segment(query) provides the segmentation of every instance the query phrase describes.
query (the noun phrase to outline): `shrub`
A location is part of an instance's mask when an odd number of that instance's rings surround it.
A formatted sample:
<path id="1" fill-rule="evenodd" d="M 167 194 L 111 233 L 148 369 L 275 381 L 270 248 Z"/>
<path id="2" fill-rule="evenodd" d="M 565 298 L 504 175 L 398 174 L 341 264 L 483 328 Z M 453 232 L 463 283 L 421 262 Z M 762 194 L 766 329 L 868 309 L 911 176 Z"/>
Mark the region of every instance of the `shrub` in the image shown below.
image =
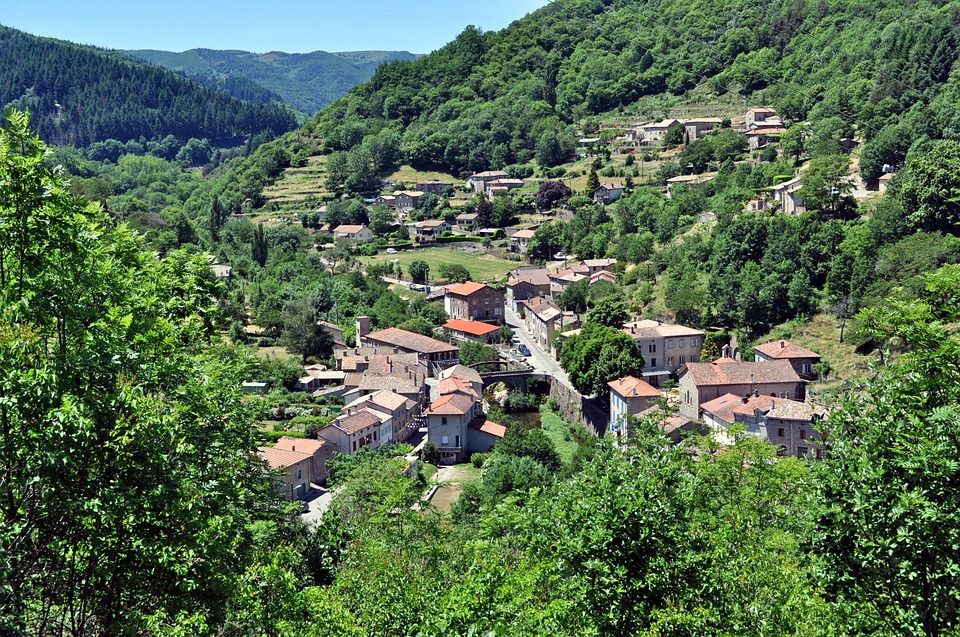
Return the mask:
<path id="1" fill-rule="evenodd" d="M 520 412 L 535 411 L 539 403 L 539 399 L 535 394 L 523 392 L 518 390 L 512 390 L 508 396 L 507 407 L 510 412 Z"/>
<path id="2" fill-rule="evenodd" d="M 440 457 L 439 451 L 434 443 L 428 441 L 421 450 L 420 454 L 422 460 L 431 464 L 438 464 Z"/>
<path id="3" fill-rule="evenodd" d="M 471 464 L 476 468 L 482 468 L 485 463 L 489 457 L 489 453 L 476 452 L 471 455 L 470 460 Z"/>

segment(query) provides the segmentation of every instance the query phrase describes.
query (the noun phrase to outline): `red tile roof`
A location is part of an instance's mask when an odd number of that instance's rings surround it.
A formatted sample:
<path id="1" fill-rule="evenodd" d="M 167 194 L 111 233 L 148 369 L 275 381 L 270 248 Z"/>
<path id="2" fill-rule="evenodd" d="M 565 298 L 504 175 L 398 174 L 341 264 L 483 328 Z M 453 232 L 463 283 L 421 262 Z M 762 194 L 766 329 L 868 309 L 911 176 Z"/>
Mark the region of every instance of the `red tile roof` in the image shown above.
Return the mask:
<path id="1" fill-rule="evenodd" d="M 447 286 L 447 293 L 459 296 L 469 296 L 482 290 L 488 287 L 484 284 L 471 281 L 460 283 Z"/>
<path id="2" fill-rule="evenodd" d="M 430 337 L 397 328 L 390 328 L 371 333 L 362 338 L 383 343 L 403 349 L 426 354 L 451 351 L 459 351 L 457 347 Z"/>
<path id="3" fill-rule="evenodd" d="M 729 393 L 701 405 L 702 411 L 710 414 L 719 420 L 728 424 L 735 423 L 737 415 L 746 416 L 752 416 L 756 409 L 766 413 L 770 416 L 787 420 L 811 421 L 816 416 L 824 412 L 809 404 L 787 399 L 763 395 L 753 395 L 742 397 Z"/>
<path id="4" fill-rule="evenodd" d="M 356 413 L 338 417 L 333 424 L 348 434 L 352 434 L 374 425 L 381 424 L 380 418 L 371 411 L 364 409 Z"/>
<path id="5" fill-rule="evenodd" d="M 432 403 L 427 414 L 448 415 L 462 415 L 468 413 L 472 408 L 476 399 L 468 395 L 461 393 L 450 393 L 442 396 Z"/>
<path id="6" fill-rule="evenodd" d="M 284 469 L 295 465 L 303 461 L 311 459 L 312 454 L 302 453 L 283 449 L 275 447 L 259 447 L 258 454 L 268 465 L 272 469 Z"/>
<path id="7" fill-rule="evenodd" d="M 509 238 L 514 239 L 533 239 L 536 230 L 530 229 L 525 229 L 523 230 L 519 230 L 515 233 L 511 234 Z"/>
<path id="8" fill-rule="evenodd" d="M 784 340 L 779 340 L 766 343 L 753 348 L 767 358 L 776 359 L 813 358 L 818 359 L 822 357 L 817 353 Z"/>
<path id="9" fill-rule="evenodd" d="M 452 319 L 444 323 L 442 327 L 446 329 L 476 336 L 485 336 L 494 332 L 499 331 L 500 327 L 493 325 L 476 321 L 456 319 Z"/>
<path id="10" fill-rule="evenodd" d="M 439 385 L 439 393 L 441 396 L 455 393 L 462 393 L 479 398 L 478 394 L 468 380 L 458 377 L 451 377 L 440 380 Z"/>
<path id="11" fill-rule="evenodd" d="M 782 127 L 761 127 L 747 132 L 747 136 L 770 135 L 775 135 L 782 134 L 787 130 Z"/>
<path id="12" fill-rule="evenodd" d="M 304 454 L 313 454 L 322 449 L 326 443 L 324 440 L 320 440 L 308 438 L 295 438 L 287 436 L 283 436 L 277 440 L 275 448 L 291 451 Z"/>
<path id="13" fill-rule="evenodd" d="M 650 397 L 657 398 L 661 396 L 661 392 L 656 389 L 647 382 L 632 376 L 626 376 L 626 377 L 607 383 L 611 390 L 622 396 L 630 398 L 635 397 Z"/>
<path id="14" fill-rule="evenodd" d="M 479 417 L 470 423 L 469 427 L 476 430 L 489 434 L 498 438 L 503 438 L 506 433 L 506 427 L 488 420 L 483 417 Z"/>

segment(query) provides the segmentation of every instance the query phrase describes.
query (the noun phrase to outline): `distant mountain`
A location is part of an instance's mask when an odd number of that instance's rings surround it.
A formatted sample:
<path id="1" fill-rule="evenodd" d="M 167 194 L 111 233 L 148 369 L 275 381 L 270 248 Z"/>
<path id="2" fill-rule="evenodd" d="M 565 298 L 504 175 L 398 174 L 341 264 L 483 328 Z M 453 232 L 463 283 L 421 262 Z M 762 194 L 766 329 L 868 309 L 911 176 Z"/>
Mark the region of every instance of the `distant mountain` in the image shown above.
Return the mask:
<path id="1" fill-rule="evenodd" d="M 83 146 L 106 139 L 125 141 L 142 137 L 154 139 L 172 135 L 183 142 L 192 137 L 206 139 L 216 146 L 239 145 L 258 133 L 280 134 L 296 127 L 296 118 L 285 106 L 273 103 L 248 103 L 208 88 L 161 67 L 137 61 L 111 51 L 33 35 L 0 26 L 0 108 L 15 107 L 30 110 L 32 126 L 50 143 Z"/>
<path id="2" fill-rule="evenodd" d="M 140 50 L 124 51 L 128 55 L 176 71 L 205 82 L 214 81 L 223 83 L 221 87 L 240 99 L 249 99 L 250 85 L 237 82 L 243 80 L 256 84 L 267 92 L 277 95 L 293 107 L 308 114 L 313 114 L 357 85 L 369 80 L 382 62 L 415 60 L 418 56 L 408 52 L 362 51 L 335 53 L 320 51 L 302 54 L 292 54 L 276 51 L 262 54 L 233 50 L 193 49 L 179 53 L 155 50 Z"/>

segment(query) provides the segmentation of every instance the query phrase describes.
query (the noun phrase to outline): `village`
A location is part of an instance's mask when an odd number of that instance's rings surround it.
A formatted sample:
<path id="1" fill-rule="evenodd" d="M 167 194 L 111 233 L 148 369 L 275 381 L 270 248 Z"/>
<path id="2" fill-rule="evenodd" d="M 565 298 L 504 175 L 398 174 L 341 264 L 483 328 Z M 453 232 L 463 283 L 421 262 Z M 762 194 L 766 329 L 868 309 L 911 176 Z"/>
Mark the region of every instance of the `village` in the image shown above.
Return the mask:
<path id="1" fill-rule="evenodd" d="M 357 316 L 351 341 L 345 342 L 342 326 L 320 321 L 335 344 L 335 368 L 308 364 L 296 388 L 316 398 L 343 402 L 338 414 L 312 438 L 284 436 L 260 450 L 261 456 L 282 478 L 283 493 L 290 500 L 311 500 L 327 479 L 327 463 L 335 454 L 350 455 L 390 444 L 411 443 L 410 462 L 417 462 L 427 449 L 432 462 L 442 466 L 467 463 L 473 454 L 489 452 L 506 433 L 505 426 L 488 418 L 496 387 L 524 389 L 536 381 L 547 383 L 550 398 L 567 420 L 585 425 L 592 433 L 628 446 L 631 426 L 638 419 L 652 419 L 674 443 L 690 435 L 710 435 L 719 445 L 732 444 L 737 436 L 752 436 L 776 446 L 778 455 L 816 460 L 825 457 L 817 424 L 828 415 L 824 407 L 812 400 L 806 386 L 817 379 L 821 354 L 784 339 L 757 344 L 745 360 L 735 338 L 723 343 L 717 356 L 704 356 L 705 331 L 651 317 L 632 316 L 618 327 L 636 343 L 643 357 L 642 373 L 607 380 L 609 398 L 582 395 L 572 385 L 559 359 L 565 341 L 581 333 L 584 313 L 560 307 L 557 300 L 572 286 L 616 285 L 624 270 L 615 258 L 578 259 L 559 253 L 540 263 L 525 263 L 539 222 L 505 229 L 482 226 L 477 212 L 465 212 L 443 218 L 408 220 L 426 195 L 452 197 L 456 189 L 492 201 L 527 184 L 504 170 L 471 174 L 463 184 L 433 180 L 367 200 L 368 205 L 388 206 L 417 249 L 378 246 L 387 259 L 384 280 L 442 305 L 447 319 L 433 337 L 398 328 L 372 330 L 373 317 Z M 426 274 L 407 285 L 401 279 L 401 257 L 409 269 L 411 257 L 456 238 L 498 240 L 514 265 L 501 276 L 432 285 Z M 669 119 L 632 126 L 608 144 L 631 149 L 663 144 L 667 136 L 679 134 L 684 145 L 732 124 L 719 118 Z M 772 107 L 749 108 L 737 126 L 752 154 L 776 143 L 786 128 Z M 750 199 L 745 210 L 794 215 L 803 212 L 802 172 Z M 332 228 L 321 224 L 318 233 L 357 251 L 379 240 L 372 228 L 363 224 L 341 224 Z M 669 177 L 663 189 L 668 198 L 675 187 L 691 188 L 709 182 L 717 173 L 702 172 Z M 616 203 L 628 187 L 620 180 L 592 189 L 592 202 L 604 206 Z M 496 358 L 464 366 L 458 355 L 463 343 L 480 343 L 496 354 Z M 586 152 L 597 153 L 602 137 L 579 139 Z M 564 220 L 563 209 L 540 210 L 541 220 Z M 248 383 L 245 392 L 267 391 L 264 383 Z M 882 192 L 891 175 L 886 172 L 872 190 Z M 220 265 L 219 276 L 230 276 Z"/>

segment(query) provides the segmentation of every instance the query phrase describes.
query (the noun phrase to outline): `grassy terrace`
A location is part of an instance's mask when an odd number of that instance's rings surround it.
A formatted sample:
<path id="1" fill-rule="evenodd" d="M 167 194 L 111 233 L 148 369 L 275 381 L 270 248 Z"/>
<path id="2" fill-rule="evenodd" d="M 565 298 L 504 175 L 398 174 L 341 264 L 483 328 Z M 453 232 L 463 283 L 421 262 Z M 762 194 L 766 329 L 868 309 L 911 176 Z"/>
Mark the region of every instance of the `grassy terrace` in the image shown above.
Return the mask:
<path id="1" fill-rule="evenodd" d="M 424 260 L 430 267 L 431 280 L 438 276 L 439 267 L 443 264 L 460 264 L 467 268 L 474 280 L 485 281 L 491 281 L 504 278 L 506 273 L 522 264 L 481 253 L 464 252 L 457 248 L 438 247 L 409 251 L 405 251 L 395 255 L 379 254 L 372 257 L 362 257 L 358 260 L 365 265 L 388 262 L 394 259 L 398 259 L 406 278 L 410 263 L 416 260 Z"/>
<path id="2" fill-rule="evenodd" d="M 282 208 L 304 210 L 317 207 L 315 202 L 328 195 L 325 185 L 325 156 L 313 156 L 308 158 L 307 165 L 302 167 L 291 167 L 286 169 L 278 181 L 264 189 L 264 197 L 269 202 L 273 202 Z"/>
<path id="3" fill-rule="evenodd" d="M 541 426 L 548 438 L 551 440 L 561 459 L 565 464 L 569 465 L 578 447 L 578 443 L 569 435 L 570 426 L 556 413 L 545 404 L 540 406 L 541 418 Z"/>

